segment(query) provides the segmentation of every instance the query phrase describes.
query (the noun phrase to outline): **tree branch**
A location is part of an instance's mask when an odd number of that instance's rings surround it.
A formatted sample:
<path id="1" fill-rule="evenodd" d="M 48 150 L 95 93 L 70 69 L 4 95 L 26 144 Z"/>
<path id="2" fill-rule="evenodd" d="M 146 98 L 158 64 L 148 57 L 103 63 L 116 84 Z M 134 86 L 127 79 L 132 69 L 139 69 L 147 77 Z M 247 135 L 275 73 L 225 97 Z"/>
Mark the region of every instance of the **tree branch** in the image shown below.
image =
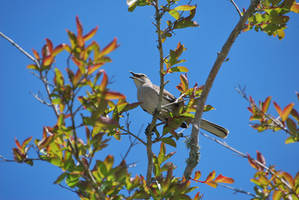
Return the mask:
<path id="1" fill-rule="evenodd" d="M 260 0 L 251 0 L 251 2 L 248 9 L 240 19 L 238 23 L 234 28 L 221 50 L 218 54 L 217 58 L 211 70 L 207 79 L 202 93 L 197 103 L 197 107 L 194 119 L 192 123 L 192 129 L 190 142 L 189 146 L 190 146 L 189 158 L 186 160 L 187 164 L 184 173 L 184 177 L 189 178 L 193 170 L 199 162 L 199 156 L 198 135 L 200 122 L 204 107 L 207 98 L 214 81 L 219 70 L 222 64 L 225 60 L 234 42 L 242 30 L 244 25 L 250 16 L 254 13 L 257 6 Z"/>
<path id="2" fill-rule="evenodd" d="M 238 13 L 240 17 L 242 17 L 242 13 L 237 5 L 234 1 L 235 0 L 230 0 L 230 1 L 234 6 Z"/>

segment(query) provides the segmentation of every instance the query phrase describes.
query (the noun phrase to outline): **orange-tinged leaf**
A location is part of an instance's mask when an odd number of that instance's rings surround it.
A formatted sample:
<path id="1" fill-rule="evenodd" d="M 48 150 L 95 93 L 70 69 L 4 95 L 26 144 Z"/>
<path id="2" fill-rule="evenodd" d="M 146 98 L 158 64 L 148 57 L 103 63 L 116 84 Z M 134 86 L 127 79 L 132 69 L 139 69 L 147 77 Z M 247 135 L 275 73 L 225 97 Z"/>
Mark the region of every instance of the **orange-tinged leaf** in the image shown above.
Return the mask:
<path id="1" fill-rule="evenodd" d="M 92 66 L 89 66 L 88 69 L 88 75 L 92 74 L 94 72 L 104 64 L 105 63 L 98 63 Z"/>
<path id="2" fill-rule="evenodd" d="M 297 186 L 298 188 L 299 184 L 299 173 L 298 171 L 294 178 L 294 182 L 295 186 Z"/>
<path id="3" fill-rule="evenodd" d="M 196 180 L 198 180 L 201 176 L 201 172 L 200 171 L 196 171 L 193 179 Z"/>
<path id="4" fill-rule="evenodd" d="M 265 113 L 267 112 L 271 101 L 271 98 L 273 97 L 269 96 L 265 99 L 265 100 L 262 105 L 262 112 Z"/>
<path id="5" fill-rule="evenodd" d="M 78 16 L 76 16 L 76 20 L 77 32 L 77 38 L 78 44 L 81 48 L 82 47 L 84 46 L 83 31 L 82 25 L 80 21 Z"/>
<path id="6" fill-rule="evenodd" d="M 90 31 L 90 32 L 83 36 L 84 41 L 86 41 L 92 38 L 96 33 L 98 29 L 98 26 L 95 27 L 95 28 Z"/>
<path id="7" fill-rule="evenodd" d="M 258 166 L 257 165 L 254 161 L 254 158 L 253 160 L 249 154 L 247 154 L 247 157 L 250 164 L 254 169 L 258 170 Z"/>
<path id="8" fill-rule="evenodd" d="M 198 191 L 193 199 L 194 200 L 199 200 L 203 197 L 199 195 L 201 193 L 199 192 Z"/>
<path id="9" fill-rule="evenodd" d="M 214 188 L 218 187 L 217 186 L 217 183 L 215 181 L 211 181 L 209 182 L 205 182 L 206 184 Z"/>
<path id="10" fill-rule="evenodd" d="M 224 176 L 220 174 L 220 176 L 219 174 L 215 180 L 215 182 L 220 183 L 227 183 L 231 184 L 234 183 L 234 179 L 227 177 Z"/>
<path id="11" fill-rule="evenodd" d="M 282 198 L 282 193 L 283 195 L 282 191 L 278 190 L 275 190 L 273 193 L 272 200 L 281 200 Z"/>
<path id="12" fill-rule="evenodd" d="M 22 152 L 23 152 L 23 150 L 22 146 L 21 146 L 19 141 L 15 138 L 15 142 L 18 149 Z"/>
<path id="13" fill-rule="evenodd" d="M 290 136 L 292 137 L 288 137 L 285 141 L 285 144 L 289 144 L 297 142 L 298 141 L 294 138 L 296 137 Z"/>
<path id="14" fill-rule="evenodd" d="M 27 70 L 28 69 L 38 70 L 39 68 L 34 64 L 30 64 L 27 66 Z"/>
<path id="15" fill-rule="evenodd" d="M 208 176 L 204 182 L 208 182 L 212 181 L 215 177 L 216 173 L 214 169 Z"/>
<path id="16" fill-rule="evenodd" d="M 190 11 L 195 9 L 196 7 L 197 6 L 187 5 L 180 5 L 182 6 L 178 6 L 175 8 L 174 9 L 178 11 Z"/>
<path id="17" fill-rule="evenodd" d="M 281 117 L 282 113 L 282 111 L 279 105 L 274 101 L 273 103 L 276 110 L 280 117 Z"/>
<path id="18" fill-rule="evenodd" d="M 101 83 L 100 86 L 100 90 L 103 91 L 106 89 L 108 82 L 108 77 L 105 71 L 103 70 L 104 71 L 100 70 L 100 74 L 103 74 L 103 78 Z"/>
<path id="19" fill-rule="evenodd" d="M 38 53 L 35 49 L 32 49 L 34 56 L 37 60 L 40 60 L 40 57 Z"/>
<path id="20" fill-rule="evenodd" d="M 280 173 L 282 176 L 290 185 L 292 188 L 294 185 L 294 181 L 292 177 L 289 173 L 285 172 L 282 172 Z"/>
<path id="21" fill-rule="evenodd" d="M 298 13 L 299 13 L 299 2 L 298 4 L 295 0 L 293 4 L 294 5 L 292 5 L 290 10 L 293 12 Z"/>
<path id="22" fill-rule="evenodd" d="M 109 155 L 105 158 L 104 163 L 105 165 L 107 170 L 110 171 L 111 167 L 112 168 L 114 161 L 114 157 L 111 155 Z"/>
<path id="23" fill-rule="evenodd" d="M 51 55 L 53 51 L 53 45 L 51 40 L 47 38 L 46 37 L 46 41 L 48 49 L 48 50 L 50 53 Z"/>
<path id="24" fill-rule="evenodd" d="M 114 50 L 118 47 L 117 42 L 117 38 L 113 38 L 115 39 L 110 43 L 99 53 L 98 57 L 100 58 L 108 54 Z"/>
<path id="25" fill-rule="evenodd" d="M 119 99 L 123 99 L 127 98 L 122 94 L 118 92 L 108 91 L 105 93 L 105 100 L 110 100 Z"/>
<path id="26" fill-rule="evenodd" d="M 53 58 L 54 57 L 58 54 L 64 50 L 65 50 L 65 46 L 67 46 L 67 45 L 63 43 L 55 47 L 52 53 Z"/>
<path id="27" fill-rule="evenodd" d="M 291 103 L 287 105 L 282 112 L 281 119 L 282 121 L 286 121 L 286 120 L 291 112 L 294 106 L 294 103 Z"/>
<path id="28" fill-rule="evenodd" d="M 74 77 L 73 81 L 73 85 L 77 85 L 81 78 L 82 78 L 82 74 L 80 69 L 78 69 Z"/>
<path id="29" fill-rule="evenodd" d="M 32 136 L 24 140 L 22 144 L 22 145 L 23 150 L 32 139 Z"/>
<path id="30" fill-rule="evenodd" d="M 48 56 L 44 59 L 42 64 L 45 66 L 47 66 L 51 65 L 54 59 L 55 58 L 51 55 Z"/>

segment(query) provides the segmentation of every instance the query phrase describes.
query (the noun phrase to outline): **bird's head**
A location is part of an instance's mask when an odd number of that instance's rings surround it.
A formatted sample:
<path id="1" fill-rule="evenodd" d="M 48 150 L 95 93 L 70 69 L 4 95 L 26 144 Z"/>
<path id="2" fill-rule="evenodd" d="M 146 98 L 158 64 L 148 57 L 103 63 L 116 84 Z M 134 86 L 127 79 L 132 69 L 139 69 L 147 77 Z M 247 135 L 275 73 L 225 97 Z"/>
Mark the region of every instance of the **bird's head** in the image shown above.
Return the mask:
<path id="1" fill-rule="evenodd" d="M 143 73 L 139 73 L 129 72 L 133 75 L 129 77 L 132 78 L 134 80 L 136 87 L 138 87 L 146 83 L 151 83 L 150 79 L 144 74 Z"/>

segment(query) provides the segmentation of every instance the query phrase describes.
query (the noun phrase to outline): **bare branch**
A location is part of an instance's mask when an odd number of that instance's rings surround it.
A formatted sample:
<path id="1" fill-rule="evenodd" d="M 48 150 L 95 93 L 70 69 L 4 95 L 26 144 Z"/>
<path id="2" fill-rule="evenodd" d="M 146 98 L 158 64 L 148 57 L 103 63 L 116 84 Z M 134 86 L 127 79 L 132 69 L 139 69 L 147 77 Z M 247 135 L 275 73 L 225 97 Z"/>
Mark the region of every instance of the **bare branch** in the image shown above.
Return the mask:
<path id="1" fill-rule="evenodd" d="M 240 19 L 238 23 L 234 28 L 221 50 L 218 54 L 217 58 L 211 70 L 207 79 L 202 93 L 198 101 L 196 110 L 195 117 L 192 123 L 192 130 L 190 142 L 190 148 L 189 157 L 187 160 L 187 165 L 184 172 L 184 177 L 189 178 L 193 170 L 198 163 L 199 159 L 199 155 L 198 136 L 200 122 L 204 107 L 207 98 L 210 90 L 212 86 L 220 68 L 225 60 L 234 42 L 240 33 L 249 17 L 254 13 L 257 6 L 260 0 L 252 0 L 247 10 L 244 14 Z"/>
<path id="2" fill-rule="evenodd" d="M 258 196 L 250 192 L 240 189 L 229 186 L 224 184 L 218 183 L 219 185 L 225 188 L 232 190 L 237 193 L 240 193 L 245 194 L 251 196 L 255 198 L 260 198 Z"/>
<path id="3" fill-rule="evenodd" d="M 41 103 L 51 107 L 53 105 L 49 103 L 44 100 L 40 97 L 39 96 L 38 94 L 34 94 L 33 92 L 30 92 L 33 97 L 38 101 Z"/>

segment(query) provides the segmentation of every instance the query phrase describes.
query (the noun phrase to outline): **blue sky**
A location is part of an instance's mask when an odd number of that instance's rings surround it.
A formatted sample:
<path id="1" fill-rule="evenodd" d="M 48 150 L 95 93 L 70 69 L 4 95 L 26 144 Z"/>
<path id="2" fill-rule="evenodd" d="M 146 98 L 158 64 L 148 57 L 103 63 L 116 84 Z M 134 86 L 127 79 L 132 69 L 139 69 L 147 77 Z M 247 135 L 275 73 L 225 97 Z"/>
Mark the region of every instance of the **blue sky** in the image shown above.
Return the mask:
<path id="1" fill-rule="evenodd" d="M 245 86 L 247 94 L 258 100 L 263 100 L 268 96 L 273 96 L 273 100 L 283 107 L 293 101 L 298 111 L 298 102 L 294 93 L 299 90 L 298 42 L 299 28 L 299 17 L 291 13 L 285 38 L 281 40 L 253 31 L 242 33 L 236 41 L 229 55 L 229 61 L 223 64 L 208 98 L 207 103 L 212 105 L 217 109 L 204 114 L 204 118 L 222 125 L 230 130 L 230 134 L 225 141 L 241 151 L 255 156 L 257 149 L 265 156 L 268 165 L 275 165 L 277 169 L 288 171 L 293 176 L 299 171 L 298 144 L 285 145 L 286 134 L 281 132 L 274 133 L 270 131 L 259 133 L 249 127 L 247 104 L 235 90 L 238 85 Z M 69 43 L 65 29 L 75 31 L 75 16 L 79 16 L 86 32 L 98 25 L 100 29 L 94 38 L 102 47 L 117 37 L 120 47 L 110 55 L 113 61 L 103 67 L 111 79 L 110 88 L 121 92 L 126 95 L 129 102 L 136 102 L 135 86 L 129 76 L 129 70 L 146 73 L 154 83 L 159 83 L 158 68 L 159 62 L 156 39 L 153 24 L 153 9 L 145 7 L 136 9 L 133 13 L 128 13 L 125 1 L 94 0 L 86 1 L 39 1 L 35 0 L 19 1 L 3 0 L 0 9 L 0 31 L 6 34 L 31 53 L 32 48 L 40 50 L 47 37 L 56 45 L 63 42 Z M 15 137 L 22 140 L 30 136 L 41 138 L 43 126 L 55 124 L 54 112 L 34 99 L 29 92 L 45 94 L 40 81 L 32 75 L 26 66 L 32 62 L 1 37 L 0 38 L 0 131 L 0 154 L 11 159 Z M 220 49 L 239 18 L 237 13 L 229 1 L 198 1 L 198 14 L 194 17 L 201 27 L 181 30 L 177 31 L 175 37 L 165 42 L 165 52 L 175 48 L 178 42 L 183 43 L 187 49 L 181 56 L 187 60 L 185 66 L 189 68 L 188 78 L 192 86 L 196 82 L 203 84 Z M 39 162 L 33 167 L 12 163 L 0 162 L 0 200 L 36 199 L 76 199 L 76 195 L 53 184 L 54 179 L 62 172 L 53 166 Z M 234 187 L 252 191 L 254 185 L 249 180 L 255 172 L 249 165 L 248 161 L 200 135 L 201 157 L 200 162 L 196 169 L 201 171 L 205 178 L 211 170 L 235 179 Z M 204 199 L 251 199 L 243 194 L 235 194 L 231 191 L 220 187 L 215 189 L 201 183 L 198 190 L 204 194 Z M 127 160 L 128 163 L 136 162 L 137 166 L 131 169 L 132 174 L 144 174 L 146 165 L 145 149 L 141 144 L 134 147 Z M 176 149 L 168 147 L 168 151 L 177 151 L 173 159 L 177 167 L 174 175 L 181 176 L 188 153 L 184 141 L 179 141 Z M 130 112 L 131 129 L 137 133 L 151 121 L 151 117 L 139 108 Z M 121 159 L 122 152 L 128 148 L 127 138 L 120 142 L 114 140 L 110 147 L 96 156 L 102 160 L 108 154 L 113 154 L 117 161 Z M 166 77 L 170 81 L 166 89 L 179 96 L 175 87 L 179 82 L 179 74 L 171 74 Z M 236 1 L 240 8 L 247 7 L 246 1 Z M 62 60 L 56 64 L 61 69 L 65 69 L 65 62 Z M 158 146 L 154 146 L 154 151 L 158 152 Z M 189 135 L 189 128 L 184 134 Z M 275 113 L 272 105 L 271 112 Z"/>

